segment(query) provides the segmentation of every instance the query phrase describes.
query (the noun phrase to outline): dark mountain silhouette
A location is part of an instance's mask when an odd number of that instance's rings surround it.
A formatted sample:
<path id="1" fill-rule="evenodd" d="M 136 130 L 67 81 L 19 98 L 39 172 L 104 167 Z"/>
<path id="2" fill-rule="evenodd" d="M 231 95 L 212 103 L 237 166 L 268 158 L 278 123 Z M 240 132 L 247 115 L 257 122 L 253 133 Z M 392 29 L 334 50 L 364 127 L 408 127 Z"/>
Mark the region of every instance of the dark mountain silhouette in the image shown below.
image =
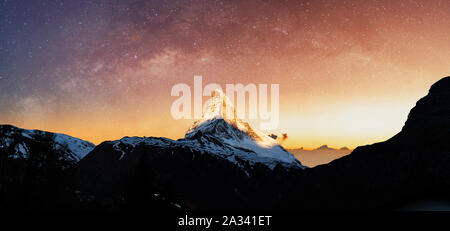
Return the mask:
<path id="1" fill-rule="evenodd" d="M 328 164 L 305 170 L 301 180 L 298 181 L 299 193 L 303 196 L 297 197 L 296 204 L 302 205 L 302 209 L 313 210 L 319 210 L 323 209 L 338 210 L 346 209 L 351 210 L 391 208 L 416 199 L 443 195 L 448 199 L 450 180 L 450 77 L 446 77 L 434 84 L 431 88 L 428 95 L 417 102 L 416 106 L 412 109 L 404 126 L 399 133 L 387 141 L 357 148 L 350 154 Z"/>
<path id="2" fill-rule="evenodd" d="M 416 103 L 400 133 L 384 142 L 358 147 L 350 154 L 326 164 L 307 169 L 294 159 L 292 155 L 274 142 L 273 138 L 262 134 L 242 121 L 222 115 L 215 110 L 222 107 L 214 105 L 205 119 L 191 128 L 184 139 L 126 137 L 121 140 L 102 142 L 79 162 L 72 148 L 81 141 L 73 138 L 62 146 L 57 134 L 42 132 L 29 132 L 10 126 L 0 126 L 1 208 L 28 210 L 64 209 L 125 210 L 129 209 L 162 210 L 220 210 L 241 209 L 310 211 L 319 210 L 363 210 L 394 209 L 423 198 L 442 198 L 449 201 L 450 180 L 450 80 L 448 76 L 434 84 L 427 95 Z"/>

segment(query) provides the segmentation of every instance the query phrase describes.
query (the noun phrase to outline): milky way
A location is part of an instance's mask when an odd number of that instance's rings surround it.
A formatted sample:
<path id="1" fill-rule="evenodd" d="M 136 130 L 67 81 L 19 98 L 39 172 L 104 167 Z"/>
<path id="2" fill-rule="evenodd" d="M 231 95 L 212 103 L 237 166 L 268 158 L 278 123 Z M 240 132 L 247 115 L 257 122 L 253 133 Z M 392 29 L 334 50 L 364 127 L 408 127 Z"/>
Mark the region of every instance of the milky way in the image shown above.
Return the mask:
<path id="1" fill-rule="evenodd" d="M 9 123 L 22 127 L 62 132 L 96 142 L 108 139 L 116 139 L 126 135 L 181 137 L 192 121 L 177 121 L 170 118 L 170 106 L 174 99 L 170 94 L 171 87 L 177 83 L 192 83 L 193 75 L 202 75 L 207 83 L 280 83 L 280 125 L 278 132 L 289 133 L 288 146 L 317 146 L 324 143 L 334 146 L 355 146 L 385 139 L 399 131 L 410 109 L 434 81 L 449 74 L 450 60 L 450 1 L 254 1 L 104 1 L 5 1 L 0 2 L 0 123 Z"/>

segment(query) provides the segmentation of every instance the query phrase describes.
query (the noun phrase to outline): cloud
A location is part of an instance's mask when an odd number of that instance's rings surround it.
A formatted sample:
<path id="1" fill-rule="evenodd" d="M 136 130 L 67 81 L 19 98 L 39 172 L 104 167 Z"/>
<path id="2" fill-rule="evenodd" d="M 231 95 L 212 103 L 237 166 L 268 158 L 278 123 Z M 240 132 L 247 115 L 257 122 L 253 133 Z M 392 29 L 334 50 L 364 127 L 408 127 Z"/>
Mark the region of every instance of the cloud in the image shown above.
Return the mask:
<path id="1" fill-rule="evenodd" d="M 281 142 L 282 144 L 288 137 L 287 133 L 282 133 Z"/>

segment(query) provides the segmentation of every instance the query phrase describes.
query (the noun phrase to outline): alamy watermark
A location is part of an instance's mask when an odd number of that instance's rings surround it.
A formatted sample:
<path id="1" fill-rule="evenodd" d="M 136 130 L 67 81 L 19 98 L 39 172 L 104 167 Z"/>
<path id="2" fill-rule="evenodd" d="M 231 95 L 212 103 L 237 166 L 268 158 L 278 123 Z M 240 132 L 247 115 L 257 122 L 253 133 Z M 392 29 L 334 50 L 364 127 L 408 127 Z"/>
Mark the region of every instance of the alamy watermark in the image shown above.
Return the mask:
<path id="1" fill-rule="evenodd" d="M 268 84 L 249 84 L 245 86 L 239 83 L 237 84 L 225 84 L 226 99 L 220 103 L 228 102 L 233 107 L 226 107 L 222 105 L 218 108 L 224 108 L 228 111 L 222 112 L 230 118 L 234 116 L 246 120 L 246 109 L 248 105 L 248 119 L 256 119 L 260 120 L 260 129 L 265 130 L 272 130 L 277 128 L 279 123 L 279 84 L 270 84 L 270 109 L 269 111 L 268 90 Z M 172 103 L 171 110 L 171 114 L 174 119 L 202 119 L 210 100 L 215 100 L 211 98 L 203 105 L 203 96 L 214 96 L 215 92 L 223 92 L 222 86 L 215 83 L 208 84 L 203 87 L 202 76 L 194 76 L 194 90 L 192 96 L 191 88 L 188 84 L 180 83 L 173 86 L 171 90 L 171 96 L 175 96 L 179 97 Z M 246 99 L 248 94 L 248 102 Z M 235 108 L 235 110 L 230 109 Z M 193 105 L 193 114 L 192 112 Z"/>

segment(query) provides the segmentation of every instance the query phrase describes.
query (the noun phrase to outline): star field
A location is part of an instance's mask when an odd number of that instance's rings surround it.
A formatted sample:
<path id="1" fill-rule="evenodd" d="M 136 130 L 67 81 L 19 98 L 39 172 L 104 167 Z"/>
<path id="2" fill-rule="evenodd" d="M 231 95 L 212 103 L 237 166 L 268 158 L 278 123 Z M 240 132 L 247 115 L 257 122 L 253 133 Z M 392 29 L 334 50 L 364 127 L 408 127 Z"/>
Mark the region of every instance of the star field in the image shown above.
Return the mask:
<path id="1" fill-rule="evenodd" d="M 95 142 L 120 138 L 125 135 L 181 137 L 192 121 L 177 121 L 170 118 L 170 106 L 174 99 L 170 94 L 171 87 L 178 83 L 192 84 L 193 75 L 202 75 L 206 83 L 280 83 L 280 132 L 287 132 L 290 136 L 285 145 L 292 147 L 302 146 L 313 147 L 326 143 L 332 146 L 355 146 L 383 140 L 398 132 L 406 119 L 407 113 L 433 82 L 449 74 L 450 59 L 446 58 L 450 53 L 450 1 L 395 1 L 340 1 L 332 0 L 310 1 L 216 1 L 205 0 L 183 1 L 98 0 L 94 1 L 19 1 L 5 0 L 0 3 L 0 123 L 8 123 L 27 128 L 35 128 L 66 133 Z"/>

